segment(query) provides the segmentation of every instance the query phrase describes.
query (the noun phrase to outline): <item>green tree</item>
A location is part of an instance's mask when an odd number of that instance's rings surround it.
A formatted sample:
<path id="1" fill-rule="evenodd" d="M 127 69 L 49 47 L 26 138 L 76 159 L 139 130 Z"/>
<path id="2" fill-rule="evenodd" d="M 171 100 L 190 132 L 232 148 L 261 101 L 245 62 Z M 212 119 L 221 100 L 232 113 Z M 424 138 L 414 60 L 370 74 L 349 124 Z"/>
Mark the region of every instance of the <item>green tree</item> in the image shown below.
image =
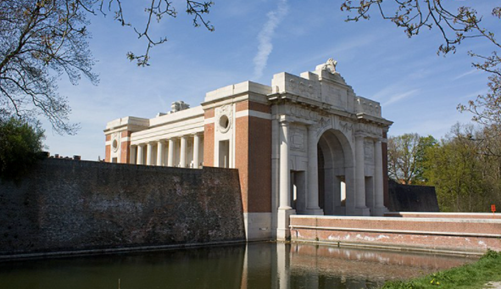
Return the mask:
<path id="1" fill-rule="evenodd" d="M 467 111 L 473 113 L 473 120 L 488 127 L 496 132 L 485 136 L 494 137 L 501 132 L 501 76 L 501 57 L 498 55 L 501 49 L 501 42 L 496 38 L 495 31 L 487 29 L 483 24 L 483 20 L 490 16 L 496 21 L 501 20 L 501 7 L 497 1 L 470 1 L 473 7 L 463 6 L 462 2 L 456 1 L 430 0 L 390 0 L 386 1 L 378 0 L 344 0 L 341 9 L 353 12 L 355 16 L 349 16 L 347 21 L 358 21 L 362 19 L 369 19 L 373 9 L 384 19 L 391 21 L 398 27 L 403 29 L 410 38 L 416 36 L 424 29 L 433 29 L 441 35 L 444 41 L 438 48 L 438 52 L 442 54 L 454 53 L 457 46 L 469 39 L 485 40 L 491 44 L 492 50 L 490 55 L 478 54 L 472 51 L 468 52 L 475 60 L 473 66 L 488 73 L 488 94 L 481 95 L 465 104 L 460 104 L 457 108 L 461 111 Z M 480 15 L 474 7 L 486 4 L 491 6 L 491 15 Z M 494 27 L 500 27 L 498 22 Z"/>
<path id="2" fill-rule="evenodd" d="M 488 159 L 483 155 L 479 153 L 479 147 L 477 142 L 471 140 L 471 136 L 476 133 L 471 125 L 464 126 L 457 124 L 452 127 L 450 133 L 436 146 L 427 150 L 426 170 L 423 172 L 429 184 L 435 186 L 440 207 L 442 211 L 472 212 L 479 211 L 484 211 L 488 209 L 489 197 L 490 191 L 487 187 L 484 178 L 489 172 L 489 168 Z"/>
<path id="3" fill-rule="evenodd" d="M 161 37 L 157 41 L 150 33 L 150 25 L 152 21 L 159 21 L 165 16 L 176 17 L 177 11 L 168 0 L 149 0 L 145 9 L 146 24 L 142 27 L 137 27 L 125 20 L 121 0 L 1 0 L 0 6 L 0 113 L 27 119 L 42 116 L 47 118 L 58 133 L 75 133 L 77 126 L 68 122 L 68 116 L 71 110 L 65 97 L 58 95 L 56 81 L 59 76 L 66 75 L 74 85 L 84 76 L 92 82 L 97 84 L 97 77 L 92 71 L 94 60 L 88 48 L 87 16 L 95 14 L 112 12 L 115 18 L 121 25 L 133 27 L 136 34 L 147 43 L 145 53 L 137 55 L 131 52 L 127 53 L 128 58 L 143 66 L 148 65 L 149 53 L 152 46 L 165 42 L 167 40 Z M 193 15 L 194 26 L 201 24 L 213 31 L 213 28 L 202 16 L 208 12 L 213 2 L 199 2 L 186 0 L 186 13 Z"/>
<path id="4" fill-rule="evenodd" d="M 415 133 L 412 133 L 399 136 L 393 136 L 388 139 L 388 171 L 389 177 L 398 182 L 404 184 L 424 184 L 426 180 L 423 175 L 425 161 L 426 159 L 426 149 L 436 143 L 436 141 L 432 136 L 422 137 Z"/>
<path id="5" fill-rule="evenodd" d="M 19 182 L 35 165 L 37 161 L 43 157 L 41 153 L 42 149 L 42 141 L 44 137 L 43 131 L 38 127 L 29 125 L 28 123 L 15 118 L 11 118 L 6 120 L 0 118 L 0 180 L 5 181 L 12 181 Z"/>

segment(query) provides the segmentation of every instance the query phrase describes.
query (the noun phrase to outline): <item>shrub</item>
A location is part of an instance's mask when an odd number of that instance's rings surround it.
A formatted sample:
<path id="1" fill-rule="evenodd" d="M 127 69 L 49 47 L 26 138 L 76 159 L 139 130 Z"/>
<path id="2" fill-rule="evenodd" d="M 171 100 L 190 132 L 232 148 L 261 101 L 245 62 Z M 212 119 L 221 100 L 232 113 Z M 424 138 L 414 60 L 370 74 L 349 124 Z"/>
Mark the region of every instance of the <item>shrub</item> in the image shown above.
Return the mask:
<path id="1" fill-rule="evenodd" d="M 0 119 L 0 178 L 3 182 L 8 181 L 13 181 L 18 184 L 25 175 L 36 165 L 37 161 L 43 158 L 42 149 L 42 141 L 44 138 L 44 131 L 37 125 L 33 126 L 22 120 L 14 118 L 4 119 Z"/>

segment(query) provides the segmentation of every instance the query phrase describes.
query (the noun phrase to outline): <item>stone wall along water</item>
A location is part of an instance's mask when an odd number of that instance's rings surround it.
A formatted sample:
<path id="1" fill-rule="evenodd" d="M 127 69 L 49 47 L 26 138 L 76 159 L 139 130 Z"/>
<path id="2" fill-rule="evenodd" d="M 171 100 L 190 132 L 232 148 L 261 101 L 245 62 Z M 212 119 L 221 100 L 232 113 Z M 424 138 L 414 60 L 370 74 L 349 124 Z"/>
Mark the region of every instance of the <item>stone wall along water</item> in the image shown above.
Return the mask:
<path id="1" fill-rule="evenodd" d="M 0 184 L 0 256 L 39 253 L 72 252 L 90 250 L 118 250 L 129 248 L 245 241 L 242 206 L 237 170 L 213 168 L 189 169 L 116 164 L 58 159 L 46 159 L 18 186 L 11 183 Z"/>

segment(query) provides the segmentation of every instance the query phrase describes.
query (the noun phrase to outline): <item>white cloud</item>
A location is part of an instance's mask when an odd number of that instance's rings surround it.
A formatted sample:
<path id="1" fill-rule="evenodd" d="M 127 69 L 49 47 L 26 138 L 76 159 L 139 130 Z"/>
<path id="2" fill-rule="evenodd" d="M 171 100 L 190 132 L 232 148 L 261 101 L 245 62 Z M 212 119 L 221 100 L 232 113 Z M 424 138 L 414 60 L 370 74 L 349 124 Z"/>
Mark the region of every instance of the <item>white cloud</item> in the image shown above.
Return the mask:
<path id="1" fill-rule="evenodd" d="M 383 107 L 402 100 L 412 96 L 420 91 L 419 89 L 415 89 L 402 93 L 395 94 L 390 97 L 383 105 Z"/>
<path id="2" fill-rule="evenodd" d="M 280 23 L 287 14 L 288 10 L 287 0 L 279 0 L 277 10 L 269 12 L 267 15 L 268 19 L 258 35 L 258 40 L 259 44 L 257 53 L 253 60 L 254 66 L 254 75 L 253 79 L 259 79 L 262 75 L 267 63 L 268 58 L 273 49 L 272 37 L 274 36 L 275 30 Z"/>
<path id="3" fill-rule="evenodd" d="M 453 78 L 453 80 L 457 80 L 472 74 L 478 73 L 479 71 L 477 69 L 473 69 L 465 73 L 459 75 Z"/>
<path id="4" fill-rule="evenodd" d="M 487 93 L 488 91 L 487 86 L 486 88 L 478 90 L 472 93 L 462 96 L 459 97 L 461 98 L 457 98 L 461 101 L 466 101 L 476 99 L 479 95 L 483 95 Z M 451 96 L 454 97 L 456 96 Z"/>

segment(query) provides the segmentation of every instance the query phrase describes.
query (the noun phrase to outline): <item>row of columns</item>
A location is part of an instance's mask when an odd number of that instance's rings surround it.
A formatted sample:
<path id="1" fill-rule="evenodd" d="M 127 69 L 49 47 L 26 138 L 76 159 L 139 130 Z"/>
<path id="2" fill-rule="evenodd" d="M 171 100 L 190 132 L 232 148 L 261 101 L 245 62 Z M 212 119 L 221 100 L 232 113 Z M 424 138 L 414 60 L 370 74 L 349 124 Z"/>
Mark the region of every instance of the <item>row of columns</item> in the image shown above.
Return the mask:
<path id="1" fill-rule="evenodd" d="M 140 144 L 135 146 L 137 150 L 137 155 L 133 145 L 131 148 L 131 162 L 134 162 L 134 157 L 138 156 L 134 163 L 142 165 L 153 165 L 153 149 L 156 143 L 157 150 L 155 164 L 158 166 L 168 166 L 172 167 L 177 165 L 174 164 L 175 156 L 175 146 L 176 139 L 179 139 L 180 144 L 179 151 L 179 167 L 185 168 L 190 166 L 187 162 L 187 153 L 188 139 L 193 136 L 193 168 L 200 168 L 200 162 L 201 134 L 195 134 L 191 136 L 186 135 L 176 138 L 168 139 L 166 144 L 165 140 L 161 140 L 144 144 Z M 167 164 L 165 162 L 165 149 L 167 143 Z M 144 159 L 144 151 L 146 148 L 146 159 Z"/>
<path id="2" fill-rule="evenodd" d="M 307 191 L 307 208 L 306 213 L 314 215 L 323 214 L 322 209 L 319 208 L 318 195 L 318 165 L 317 160 L 318 158 L 316 130 L 316 125 L 308 125 L 308 154 Z M 290 156 L 289 139 L 289 122 L 282 120 L 280 123 L 280 173 L 279 210 L 292 210 L 290 193 L 291 187 L 289 154 Z M 350 196 L 355 198 L 355 214 L 360 215 L 369 215 L 369 209 L 366 204 L 365 169 L 365 155 L 364 142 L 365 138 L 362 134 L 355 137 L 355 174 L 354 178 L 355 184 L 355 196 Z M 374 204 L 373 209 L 377 211 L 371 212 L 375 215 L 380 215 L 384 212 L 383 177 L 382 144 L 380 139 L 374 140 L 374 189 Z"/>
<path id="3" fill-rule="evenodd" d="M 316 131 L 316 126 L 312 125 L 308 125 L 308 167 L 307 188 L 308 192 L 307 197 L 307 214 L 318 215 L 323 213 L 322 209 L 319 208 L 318 195 L 318 166 L 317 161 L 318 157 Z M 279 200 L 279 210 L 292 210 L 291 204 L 290 189 L 291 191 L 289 152 L 290 154 L 289 141 L 289 122 L 285 121 L 281 121 L 280 124 L 281 137 L 280 142 L 280 188 L 279 192 L 280 196 Z"/>
<path id="4" fill-rule="evenodd" d="M 356 149 L 355 156 L 356 163 L 355 178 L 355 201 L 357 213 L 363 215 L 367 215 L 369 214 L 366 201 L 365 171 L 365 159 L 364 144 L 365 138 L 362 134 L 355 137 L 355 145 Z M 374 202 L 371 207 L 373 215 L 381 215 L 385 212 L 384 202 L 383 175 L 382 143 L 379 138 L 374 141 L 374 173 L 373 177 L 374 181 L 374 190 L 373 194 L 374 198 Z"/>

